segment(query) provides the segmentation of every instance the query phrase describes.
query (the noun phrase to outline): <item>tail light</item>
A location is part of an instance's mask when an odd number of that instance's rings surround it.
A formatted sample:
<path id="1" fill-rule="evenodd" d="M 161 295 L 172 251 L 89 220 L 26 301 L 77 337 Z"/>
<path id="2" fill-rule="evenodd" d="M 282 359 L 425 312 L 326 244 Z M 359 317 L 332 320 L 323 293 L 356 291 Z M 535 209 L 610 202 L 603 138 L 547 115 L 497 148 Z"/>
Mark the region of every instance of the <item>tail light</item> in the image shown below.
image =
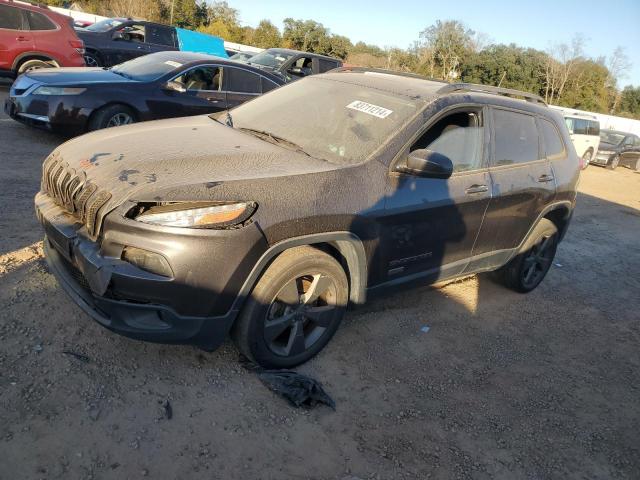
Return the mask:
<path id="1" fill-rule="evenodd" d="M 70 40 L 69 43 L 77 52 L 81 55 L 85 53 L 84 43 L 82 40 L 76 39 L 78 40 Z"/>

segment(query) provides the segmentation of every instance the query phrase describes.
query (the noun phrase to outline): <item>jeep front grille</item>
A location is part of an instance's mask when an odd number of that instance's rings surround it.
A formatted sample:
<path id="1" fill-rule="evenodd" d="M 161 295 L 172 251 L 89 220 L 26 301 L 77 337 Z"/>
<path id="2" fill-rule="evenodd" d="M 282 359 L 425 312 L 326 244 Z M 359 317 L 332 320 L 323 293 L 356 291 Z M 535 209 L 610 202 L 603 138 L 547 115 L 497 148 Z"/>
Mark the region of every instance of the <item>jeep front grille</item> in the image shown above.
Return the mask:
<path id="1" fill-rule="evenodd" d="M 46 160 L 43 166 L 41 189 L 49 195 L 58 206 L 62 207 L 85 225 L 90 236 L 95 238 L 99 232 L 100 224 L 98 216 L 102 207 L 112 198 L 110 193 L 100 189 L 87 179 L 84 171 L 78 171 L 69 167 L 67 163 L 62 160 L 58 154 L 54 154 Z"/>

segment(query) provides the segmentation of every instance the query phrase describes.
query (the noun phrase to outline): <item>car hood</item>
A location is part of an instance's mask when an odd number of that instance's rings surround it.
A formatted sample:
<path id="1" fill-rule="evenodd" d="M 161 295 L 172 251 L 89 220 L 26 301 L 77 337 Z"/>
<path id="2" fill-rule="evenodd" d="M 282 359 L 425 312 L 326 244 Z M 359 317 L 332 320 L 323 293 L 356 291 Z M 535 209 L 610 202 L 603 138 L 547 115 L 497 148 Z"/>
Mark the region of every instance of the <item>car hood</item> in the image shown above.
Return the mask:
<path id="1" fill-rule="evenodd" d="M 619 149 L 620 145 L 618 145 L 602 141 L 601 141 L 598 147 L 600 151 L 614 151 L 618 149 Z"/>
<path id="2" fill-rule="evenodd" d="M 62 145 L 51 154 L 72 170 L 111 195 L 105 210 L 114 208 L 129 199 L 140 201 L 158 201 L 203 200 L 220 193 L 213 193 L 213 188 L 234 180 L 249 181 L 335 170 L 340 166 L 271 144 L 253 136 L 223 125 L 205 116 L 199 116 L 149 122 L 129 126 L 106 129 L 81 136 Z"/>
<path id="3" fill-rule="evenodd" d="M 118 75 L 109 70 L 98 67 L 92 68 L 85 67 L 81 68 L 66 68 L 44 69 L 35 70 L 22 76 L 26 80 L 35 83 L 35 82 L 50 85 L 56 84 L 63 85 L 71 85 L 101 83 L 128 82 L 132 81 L 120 75 Z"/>

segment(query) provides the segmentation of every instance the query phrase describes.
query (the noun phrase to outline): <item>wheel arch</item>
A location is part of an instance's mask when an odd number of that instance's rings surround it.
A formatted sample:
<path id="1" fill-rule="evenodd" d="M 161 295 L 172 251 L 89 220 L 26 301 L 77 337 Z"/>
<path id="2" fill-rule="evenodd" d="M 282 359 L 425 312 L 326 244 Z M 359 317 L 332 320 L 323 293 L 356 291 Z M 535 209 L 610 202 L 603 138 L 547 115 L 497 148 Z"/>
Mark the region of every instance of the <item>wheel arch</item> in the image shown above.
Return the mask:
<path id="1" fill-rule="evenodd" d="M 273 245 L 262 255 L 251 271 L 240 290 L 231 309 L 239 311 L 263 273 L 270 264 L 281 254 L 291 248 L 302 246 L 310 246 L 326 252 L 338 260 L 345 270 L 349 284 L 349 301 L 353 304 L 364 304 L 366 299 L 367 265 L 365 250 L 362 242 L 354 233 L 346 232 L 336 232 L 313 234 L 284 240 Z"/>
<path id="2" fill-rule="evenodd" d="M 542 210 L 516 250 L 517 252 L 521 252 L 526 246 L 532 233 L 543 218 L 549 220 L 558 228 L 560 236 L 559 240 L 562 240 L 566 232 L 572 215 L 573 209 L 571 202 L 567 201 L 561 201 L 549 205 Z"/>
<path id="3" fill-rule="evenodd" d="M 40 60 L 48 62 L 53 61 L 59 66 L 61 62 L 53 56 L 40 52 L 34 51 L 29 52 L 24 52 L 15 58 L 12 67 L 12 72 L 16 73 L 22 64 L 27 61 L 32 60 Z"/>

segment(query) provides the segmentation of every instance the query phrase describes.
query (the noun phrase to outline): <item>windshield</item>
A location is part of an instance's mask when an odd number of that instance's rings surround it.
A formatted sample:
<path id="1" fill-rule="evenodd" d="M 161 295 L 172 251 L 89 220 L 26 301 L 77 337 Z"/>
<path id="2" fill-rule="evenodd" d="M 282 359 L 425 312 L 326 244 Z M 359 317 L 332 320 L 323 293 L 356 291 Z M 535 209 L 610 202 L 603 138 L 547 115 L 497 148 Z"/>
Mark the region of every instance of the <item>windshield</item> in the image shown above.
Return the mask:
<path id="1" fill-rule="evenodd" d="M 364 161 L 393 134 L 397 132 L 417 111 L 419 104 L 407 98 L 367 87 L 316 77 L 309 77 L 273 91 L 233 109 L 231 113 L 233 128 L 263 132 L 297 147 L 311 156 L 339 164 L 356 164 Z"/>
<path id="2" fill-rule="evenodd" d="M 249 59 L 249 64 L 256 64 L 265 66 L 270 67 L 274 69 L 278 69 L 286 62 L 296 54 L 286 52 L 270 50 L 267 50 L 257 54 Z"/>
<path id="3" fill-rule="evenodd" d="M 615 145 L 618 145 L 622 143 L 625 137 L 625 135 L 613 132 L 601 131 L 600 136 L 601 141 Z"/>
<path id="4" fill-rule="evenodd" d="M 159 53 L 142 56 L 112 67 L 111 71 L 124 77 L 134 80 L 144 82 L 153 81 L 170 72 L 182 66 L 181 62 L 175 60 L 175 54 L 167 52 L 161 52 Z"/>
<path id="5" fill-rule="evenodd" d="M 86 30 L 96 32 L 106 32 L 122 24 L 123 22 L 119 20 L 115 19 L 106 19 L 95 23 L 87 27 L 86 26 Z"/>

